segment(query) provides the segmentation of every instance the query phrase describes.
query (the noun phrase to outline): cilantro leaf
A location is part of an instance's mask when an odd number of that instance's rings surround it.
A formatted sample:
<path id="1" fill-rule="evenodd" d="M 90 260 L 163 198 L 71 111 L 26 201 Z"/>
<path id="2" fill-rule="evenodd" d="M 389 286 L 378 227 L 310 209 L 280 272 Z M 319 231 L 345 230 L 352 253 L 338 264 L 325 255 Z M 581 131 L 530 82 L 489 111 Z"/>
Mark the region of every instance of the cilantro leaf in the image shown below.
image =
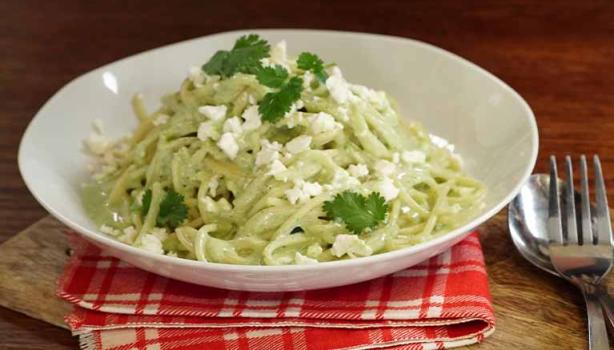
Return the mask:
<path id="1" fill-rule="evenodd" d="M 267 41 L 254 34 L 250 34 L 239 38 L 235 43 L 233 47 L 230 51 L 220 50 L 215 53 L 208 62 L 202 66 L 202 70 L 208 74 L 213 75 L 219 75 L 223 77 L 229 77 L 239 72 L 250 74 L 255 74 L 261 67 L 260 60 L 269 56 L 270 46 Z"/>
<path id="2" fill-rule="evenodd" d="M 358 234 L 362 232 L 366 229 L 375 227 L 386 218 L 388 207 L 384 199 L 379 192 L 373 192 L 367 197 L 357 193 L 349 191 L 345 191 L 336 195 L 333 200 L 324 202 L 324 209 L 328 216 L 332 218 L 336 218 L 342 220 L 347 228 L 354 233 Z"/>
<path id="3" fill-rule="evenodd" d="M 299 99 L 302 91 L 303 80 L 298 77 L 292 77 L 286 84 L 282 86 L 278 92 L 270 92 L 266 94 L 260 103 L 259 110 L 263 120 L 274 123 L 281 119 L 290 109 L 293 103 Z"/>
<path id="4" fill-rule="evenodd" d="M 260 84 L 273 88 L 280 88 L 289 76 L 288 72 L 283 66 L 279 65 L 275 65 L 274 67 L 265 67 L 260 69 L 256 74 L 256 76 Z"/>
<path id="5" fill-rule="evenodd" d="M 312 72 L 321 82 L 325 82 L 328 76 L 324 69 L 324 65 L 322 60 L 316 55 L 312 53 L 306 52 L 302 52 L 299 56 L 297 60 L 297 68 L 307 71 L 308 70 Z"/>
<path id="6" fill-rule="evenodd" d="M 152 196 L 152 191 L 149 189 L 145 191 L 145 192 L 142 196 L 141 216 L 146 216 L 149 210 L 151 204 Z"/>
<path id="7" fill-rule="evenodd" d="M 184 197 L 171 189 L 160 203 L 160 208 L 156 223 L 157 223 L 157 226 L 164 227 L 168 226 L 169 227 L 174 228 L 181 224 L 187 217 L 187 207 L 183 201 Z"/>

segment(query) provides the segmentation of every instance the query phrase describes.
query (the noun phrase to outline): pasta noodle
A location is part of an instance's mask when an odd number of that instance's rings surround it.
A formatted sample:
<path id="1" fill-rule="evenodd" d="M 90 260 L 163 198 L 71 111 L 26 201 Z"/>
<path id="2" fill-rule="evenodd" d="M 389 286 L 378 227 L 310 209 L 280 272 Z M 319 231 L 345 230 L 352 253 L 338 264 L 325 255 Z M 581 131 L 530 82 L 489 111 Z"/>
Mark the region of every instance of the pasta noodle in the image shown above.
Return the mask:
<path id="1" fill-rule="evenodd" d="M 300 98 L 283 118 L 275 123 L 261 121 L 256 108 L 270 89 L 260 84 L 254 75 L 239 73 L 223 79 L 195 69 L 177 91 L 163 97 L 160 109 L 152 112 L 147 111 L 140 95 L 134 97 L 132 105 L 139 124 L 132 135 L 108 144 L 104 152 L 98 152 L 94 180 L 84 185 L 83 197 L 86 210 L 103 231 L 126 243 L 154 252 L 213 263 L 278 265 L 322 262 L 381 253 L 417 244 L 447 232 L 470 220 L 480 207 L 486 191 L 482 184 L 462 172 L 460 158 L 447 148 L 435 145 L 419 124 L 405 122 L 385 93 L 345 82 L 337 67 L 328 67 L 329 80 L 321 83 L 297 67 L 296 60 L 281 57 L 281 63 L 291 75 L 301 77 L 305 83 Z M 343 222 L 328 217 L 322 204 L 345 190 L 365 194 L 379 192 L 387 201 L 387 218 L 378 227 L 356 234 L 347 229 Z M 163 201 L 171 190 L 181 196 L 187 213 L 178 225 L 160 224 Z M 347 101 L 339 101 L 332 89 L 346 89 Z M 150 196 L 148 211 L 141 210 L 147 190 Z M 223 142 L 226 137 L 236 143 L 236 153 Z M 328 83 L 333 76 L 339 83 L 337 87 Z"/>

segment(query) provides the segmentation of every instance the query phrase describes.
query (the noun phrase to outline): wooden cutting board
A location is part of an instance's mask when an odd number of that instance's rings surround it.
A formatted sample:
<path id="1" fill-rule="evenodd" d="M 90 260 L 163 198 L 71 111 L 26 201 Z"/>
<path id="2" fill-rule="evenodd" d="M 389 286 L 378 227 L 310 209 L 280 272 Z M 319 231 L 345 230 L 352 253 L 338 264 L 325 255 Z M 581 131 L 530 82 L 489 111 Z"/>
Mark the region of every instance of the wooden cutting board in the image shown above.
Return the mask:
<path id="1" fill-rule="evenodd" d="M 479 229 L 484 250 L 497 321 L 497 331 L 480 346 L 466 347 L 473 349 L 578 349 L 586 348 L 586 331 L 585 310 L 582 298 L 575 288 L 564 281 L 542 272 L 525 261 L 516 251 L 508 235 L 505 211 L 500 213 Z M 46 217 L 15 236 L 0 246 L 0 305 L 64 328 L 63 317 L 70 309 L 70 305 L 55 297 L 55 283 L 68 257 L 69 249 L 64 233 L 65 227 L 52 217 Z M 609 287 L 614 287 L 614 280 L 609 278 Z"/>

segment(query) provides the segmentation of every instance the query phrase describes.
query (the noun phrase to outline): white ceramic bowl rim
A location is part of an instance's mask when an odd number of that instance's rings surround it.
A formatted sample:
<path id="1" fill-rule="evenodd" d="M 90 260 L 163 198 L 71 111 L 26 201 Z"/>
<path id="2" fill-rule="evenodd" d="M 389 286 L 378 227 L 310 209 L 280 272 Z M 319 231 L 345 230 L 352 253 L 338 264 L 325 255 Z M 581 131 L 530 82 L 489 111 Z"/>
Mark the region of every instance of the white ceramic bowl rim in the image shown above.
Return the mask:
<path id="1" fill-rule="evenodd" d="M 499 202 L 483 213 L 464 225 L 428 241 L 393 251 L 360 258 L 332 261 L 309 265 L 283 265 L 279 266 L 257 265 L 238 265 L 218 263 L 205 263 L 210 267 L 218 270 L 232 272 L 255 272 L 270 271 L 287 272 L 347 267 L 384 261 L 419 250 L 424 250 L 464 234 L 489 219 L 498 212 L 518 194 L 522 185 L 530 175 L 537 159 L 538 145 L 538 136 L 537 127 L 534 115 L 531 109 L 524 99 L 511 87 L 489 72 L 473 63 L 455 54 L 430 44 L 412 39 L 378 34 L 344 31 L 300 29 L 255 29 L 248 29 L 216 33 L 205 37 L 210 38 L 234 33 L 241 35 L 250 32 L 266 33 L 272 31 L 305 32 L 339 34 L 357 34 L 383 40 L 411 42 L 415 45 L 437 52 L 442 55 L 457 59 L 462 64 L 477 70 L 488 76 L 517 99 L 526 114 L 530 117 L 531 141 L 533 145 L 529 159 L 521 177 L 517 179 L 512 191 Z M 145 256 L 156 261 L 167 262 L 187 267 L 202 268 L 204 263 L 200 261 L 191 260 L 152 253 L 118 241 L 108 236 L 90 230 L 74 223 L 60 212 L 56 210 L 38 195 L 24 174 L 23 163 L 23 144 L 27 137 L 32 125 L 31 121 L 22 138 L 19 149 L 18 158 L 19 168 L 27 187 L 42 206 L 60 221 L 94 241 L 120 249 L 130 253 Z M 152 49 L 115 61 L 86 73 L 72 80 L 57 92 L 43 106 L 39 112 L 44 110 L 61 92 L 73 84 L 81 77 L 87 74 L 103 71 L 110 65 L 144 55 L 156 50 L 168 48 L 204 38 L 198 37 Z"/>

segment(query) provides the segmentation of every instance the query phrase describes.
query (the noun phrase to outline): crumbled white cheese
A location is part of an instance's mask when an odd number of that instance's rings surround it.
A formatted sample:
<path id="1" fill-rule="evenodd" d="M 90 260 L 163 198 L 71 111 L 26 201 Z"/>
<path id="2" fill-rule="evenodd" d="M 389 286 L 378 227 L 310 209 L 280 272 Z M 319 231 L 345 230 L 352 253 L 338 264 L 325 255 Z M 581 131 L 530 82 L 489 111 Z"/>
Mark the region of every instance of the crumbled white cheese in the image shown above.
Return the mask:
<path id="1" fill-rule="evenodd" d="M 293 128 L 298 125 L 299 125 L 303 122 L 304 116 L 303 112 L 297 112 L 285 118 L 286 124 L 288 128 Z"/>
<path id="2" fill-rule="evenodd" d="M 312 140 L 311 136 L 305 135 L 301 135 L 296 137 L 290 141 L 285 145 L 286 150 L 290 153 L 292 154 L 296 154 L 306 150 L 309 149 Z"/>
<path id="3" fill-rule="evenodd" d="M 237 156 L 239 150 L 239 146 L 234 137 L 232 133 L 227 132 L 222 135 L 217 144 L 220 149 L 232 160 Z"/>
<path id="4" fill-rule="evenodd" d="M 438 147 L 446 149 L 451 152 L 454 152 L 455 148 L 455 146 L 445 139 L 436 135 L 430 134 L 429 137 L 432 143 Z"/>
<path id="5" fill-rule="evenodd" d="M 374 169 L 379 173 L 384 176 L 389 176 L 395 173 L 396 171 L 396 165 L 393 163 L 389 161 L 385 160 L 379 160 L 374 164 Z"/>
<path id="6" fill-rule="evenodd" d="M 151 229 L 149 233 L 152 235 L 156 236 L 160 241 L 163 241 L 167 239 L 168 237 L 168 233 L 166 229 L 165 228 L 155 227 Z"/>
<path id="7" fill-rule="evenodd" d="M 153 120 L 153 124 L 157 126 L 159 126 L 165 124 L 169 121 L 170 117 L 168 115 L 164 114 L 158 114 Z"/>
<path id="8" fill-rule="evenodd" d="M 243 124 L 243 129 L 247 131 L 255 129 L 261 126 L 262 123 L 260 114 L 258 110 L 258 105 L 254 105 L 249 107 L 243 112 L 242 117 L 245 121 Z"/>
<path id="9" fill-rule="evenodd" d="M 219 120 L 225 117 L 226 116 L 227 108 L 225 105 L 221 105 L 217 106 L 213 105 L 206 105 L 204 106 L 198 107 L 198 112 L 204 115 L 211 120 L 215 120 L 213 121 Z"/>
<path id="10" fill-rule="evenodd" d="M 351 84 L 350 89 L 351 91 L 362 99 L 368 102 L 373 105 L 378 109 L 382 109 L 386 107 L 387 103 L 387 99 L 386 98 L 385 93 L 376 91 L 365 86 L 356 84 Z"/>
<path id="11" fill-rule="evenodd" d="M 335 241 L 332 246 L 330 250 L 333 255 L 337 257 L 340 257 L 346 254 L 351 257 L 362 256 L 368 256 L 372 254 L 373 250 L 362 240 L 355 235 L 347 234 L 340 234 L 336 236 Z"/>
<path id="12" fill-rule="evenodd" d="M 337 113 L 341 120 L 345 122 L 349 121 L 349 111 L 347 107 L 341 107 L 337 108 Z"/>
<path id="13" fill-rule="evenodd" d="M 329 189 L 342 190 L 355 187 L 361 184 L 359 180 L 355 177 L 350 175 L 346 170 L 343 169 L 335 171 L 333 178 L 331 182 L 327 187 Z"/>
<path id="14" fill-rule="evenodd" d="M 402 206 L 401 208 L 401 212 L 405 214 L 409 213 L 410 212 L 410 208 L 407 206 Z"/>
<path id="15" fill-rule="evenodd" d="M 197 132 L 197 138 L 202 141 L 205 141 L 210 138 L 211 139 L 215 140 L 219 138 L 219 134 L 217 130 L 216 131 L 215 122 L 213 121 L 209 121 L 205 122 L 202 122 L 199 126 Z"/>
<path id="16" fill-rule="evenodd" d="M 417 150 L 413 151 L 406 151 L 402 152 L 402 156 L 401 157 L 404 162 L 411 163 L 424 163 L 426 160 L 426 155 L 424 152 Z"/>
<path id="17" fill-rule="evenodd" d="M 303 87 L 306 91 L 307 90 L 311 88 L 311 83 L 313 82 L 314 78 L 314 76 L 312 72 L 310 71 L 305 71 L 305 73 L 303 75 Z"/>
<path id="18" fill-rule="evenodd" d="M 195 87 L 202 87 L 205 81 L 205 75 L 201 68 L 201 67 L 196 66 L 192 66 L 191 68 L 190 66 L 188 73 L 188 77 Z"/>
<path id="19" fill-rule="evenodd" d="M 256 154 L 255 165 L 260 166 L 271 163 L 275 160 L 279 158 L 279 152 L 283 146 L 275 141 L 271 143 L 267 139 L 263 139 L 260 143 L 261 143 L 261 150 Z"/>
<path id="20" fill-rule="evenodd" d="M 173 251 L 168 251 L 166 254 L 166 256 L 173 257 L 178 257 L 177 252 Z"/>
<path id="21" fill-rule="evenodd" d="M 368 167 L 364 164 L 351 164 L 348 168 L 348 172 L 354 177 L 359 178 L 367 176 L 369 173 Z"/>
<path id="22" fill-rule="evenodd" d="M 378 183 L 378 187 L 379 191 L 384 198 L 387 202 L 392 200 L 396 198 L 399 194 L 400 190 L 396 187 L 391 179 L 387 177 L 385 177 Z"/>
<path id="23" fill-rule="evenodd" d="M 270 169 L 267 175 L 271 175 L 277 179 L 278 180 L 283 181 L 287 181 L 287 177 L 285 176 L 280 176 L 280 174 L 286 171 L 287 171 L 287 167 L 280 161 L 276 159 L 271 164 Z"/>
<path id="24" fill-rule="evenodd" d="M 269 61 L 272 63 L 281 65 L 287 68 L 287 45 L 285 40 L 283 40 L 271 47 Z"/>
<path id="25" fill-rule="evenodd" d="M 231 133 L 236 136 L 240 135 L 243 131 L 242 123 L 240 118 L 235 116 L 226 120 L 223 125 L 223 131 L 226 133 Z"/>
<path id="26" fill-rule="evenodd" d="M 333 116 L 324 112 L 320 112 L 308 118 L 312 130 L 314 134 L 317 134 L 330 131 L 343 129 L 343 125 L 337 122 Z"/>
<path id="27" fill-rule="evenodd" d="M 326 81 L 326 86 L 330 93 L 333 98 L 337 103 L 342 104 L 346 103 L 350 95 L 350 91 L 347 83 L 343 77 L 340 69 L 336 66 L 332 68 L 332 73 Z"/>
<path id="28" fill-rule="evenodd" d="M 112 146 L 112 142 L 108 138 L 101 134 L 97 132 L 92 132 L 89 136 L 84 142 L 91 153 L 98 155 L 102 155 Z"/>
<path id="29" fill-rule="evenodd" d="M 138 233 L 136 229 L 132 226 L 123 229 L 123 234 L 120 235 L 118 230 L 117 232 L 118 238 L 121 242 L 132 244 L 134 241 Z"/>
<path id="30" fill-rule="evenodd" d="M 164 254 L 164 252 L 162 248 L 162 243 L 160 239 L 156 236 L 152 234 L 145 234 L 141 236 L 140 241 L 140 247 L 143 249 L 152 253 L 159 254 Z"/>
<path id="31" fill-rule="evenodd" d="M 299 202 L 303 202 L 313 196 L 316 196 L 322 193 L 322 187 L 319 183 L 315 182 L 306 182 L 300 179 L 295 182 L 295 186 L 290 189 L 285 191 L 285 194 L 289 202 L 294 205 Z"/>
<path id="32" fill-rule="evenodd" d="M 100 231 L 106 234 L 111 235 L 116 235 L 116 231 L 111 227 L 105 224 L 99 227 Z"/>
<path id="33" fill-rule="evenodd" d="M 302 255 L 300 252 L 296 252 L 295 255 L 295 264 L 299 265 L 316 264 L 318 263 L 318 260 Z"/>

